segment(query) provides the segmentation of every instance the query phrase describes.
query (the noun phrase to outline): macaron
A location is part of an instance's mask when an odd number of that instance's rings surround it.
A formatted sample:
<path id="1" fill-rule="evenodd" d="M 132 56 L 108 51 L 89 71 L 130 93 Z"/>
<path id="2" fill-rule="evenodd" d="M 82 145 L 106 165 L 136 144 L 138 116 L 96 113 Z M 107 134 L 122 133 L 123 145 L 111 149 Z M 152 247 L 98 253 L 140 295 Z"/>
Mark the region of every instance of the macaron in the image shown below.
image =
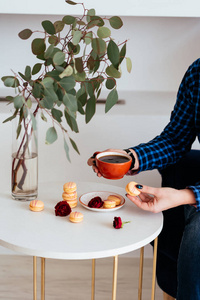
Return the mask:
<path id="1" fill-rule="evenodd" d="M 115 201 L 116 205 L 117 206 L 121 204 L 121 202 L 122 198 L 120 196 L 116 195 L 109 195 L 107 198 L 107 200 L 110 200 Z"/>
<path id="2" fill-rule="evenodd" d="M 72 192 L 76 191 L 77 187 L 76 188 L 76 183 L 74 182 L 68 182 L 64 184 L 63 187 L 64 192 L 68 193 L 72 193 Z"/>
<path id="3" fill-rule="evenodd" d="M 73 200 L 65 200 L 70 206 L 71 208 L 75 208 L 76 207 L 78 203 L 77 199 Z"/>
<path id="4" fill-rule="evenodd" d="M 67 200 L 65 201 L 69 200 L 73 200 L 77 199 L 77 192 L 75 191 L 76 192 L 69 193 L 63 192 L 62 196 L 63 200 Z"/>
<path id="5" fill-rule="evenodd" d="M 83 221 L 83 214 L 80 212 L 74 211 L 76 212 L 71 212 L 69 218 L 70 221 L 74 223 L 78 223 Z"/>
<path id="6" fill-rule="evenodd" d="M 108 209 L 113 208 L 116 206 L 116 202 L 113 200 L 104 200 L 103 207 L 104 208 Z"/>
<path id="7" fill-rule="evenodd" d="M 42 201 L 38 200 L 32 200 L 29 205 L 30 210 L 35 211 L 33 212 L 38 212 L 43 210 L 44 208 L 44 203 Z"/>
<path id="8" fill-rule="evenodd" d="M 140 192 L 135 186 L 137 185 L 137 183 L 132 181 L 133 182 L 129 182 L 126 186 L 126 188 L 125 188 L 127 193 L 132 196 L 137 196 L 141 193 Z"/>

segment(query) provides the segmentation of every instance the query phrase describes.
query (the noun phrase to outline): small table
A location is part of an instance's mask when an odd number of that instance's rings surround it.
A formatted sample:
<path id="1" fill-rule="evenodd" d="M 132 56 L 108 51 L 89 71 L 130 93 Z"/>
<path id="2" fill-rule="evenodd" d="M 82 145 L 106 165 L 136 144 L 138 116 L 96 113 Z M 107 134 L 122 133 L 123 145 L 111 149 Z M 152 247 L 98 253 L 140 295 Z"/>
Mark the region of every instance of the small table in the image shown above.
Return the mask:
<path id="1" fill-rule="evenodd" d="M 29 210 L 29 202 L 23 202 L 12 200 L 9 192 L 0 194 L 0 245 L 24 254 L 33 256 L 33 299 L 37 300 L 37 293 L 36 278 L 37 274 L 36 265 L 36 261 L 37 257 L 41 257 L 41 299 L 45 300 L 45 258 L 77 260 L 84 259 L 92 259 L 92 300 L 95 298 L 95 259 L 114 256 L 113 277 L 112 300 L 116 299 L 118 255 L 130 252 L 140 248 L 140 265 L 139 280 L 138 299 L 142 299 L 142 278 L 143 264 L 144 246 L 154 240 L 154 250 L 152 284 L 152 292 L 151 299 L 155 299 L 155 277 L 157 245 L 157 238 L 163 226 L 163 218 L 161 213 L 154 214 L 140 210 L 128 199 L 123 207 L 118 210 L 111 212 L 94 212 L 86 209 L 79 204 L 73 211 L 81 211 L 84 215 L 84 221 L 80 223 L 76 224 L 69 222 L 69 216 L 61 217 L 55 216 L 54 208 L 58 201 L 62 201 L 63 183 L 58 182 L 54 183 L 45 183 L 40 186 L 38 199 L 42 200 L 45 205 L 44 211 L 36 213 Z M 93 191 L 107 191 L 119 194 L 125 196 L 125 189 L 112 185 L 104 184 L 93 182 L 77 182 L 77 189 L 78 197 L 82 194 Z M 122 221 L 132 221 L 120 229 L 113 229 L 113 221 L 115 216 L 121 217 Z"/>

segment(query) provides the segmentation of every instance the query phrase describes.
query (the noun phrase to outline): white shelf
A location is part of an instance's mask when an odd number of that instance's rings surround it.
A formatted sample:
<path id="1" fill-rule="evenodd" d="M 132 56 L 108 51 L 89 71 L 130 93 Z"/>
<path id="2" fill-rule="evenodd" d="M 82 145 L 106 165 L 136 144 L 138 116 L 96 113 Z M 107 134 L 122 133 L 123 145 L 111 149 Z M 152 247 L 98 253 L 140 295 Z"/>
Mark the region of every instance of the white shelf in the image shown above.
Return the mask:
<path id="1" fill-rule="evenodd" d="M 126 0 L 124 5 L 122 5 L 122 2 L 113 0 L 108 1 L 104 0 L 99 1 L 87 0 L 83 0 L 85 7 L 89 9 L 94 7 L 98 15 L 110 15 L 133 16 L 153 16 L 176 17 L 200 17 L 200 4 L 199 0 L 130 0 Z M 7 0 L 0 2 L 0 14 L 31 14 L 54 15 L 77 14 L 82 13 L 82 7 L 79 5 L 76 6 L 72 5 L 67 5 L 64 0 L 57 0 L 56 2 L 51 0 L 34 0 L 34 2 L 30 1 L 22 0 Z"/>
<path id="2" fill-rule="evenodd" d="M 115 105 L 106 115 L 112 116 L 116 115 L 135 116 L 146 115 L 169 116 L 172 110 L 176 100 L 176 92 L 163 92 L 141 91 L 131 91 L 133 92 L 118 91 L 119 95 L 119 104 Z M 4 101 L 0 101 L 0 114 L 9 114 L 12 107 Z M 100 102 L 97 106 L 97 114 L 101 115 L 105 113 L 105 104 Z M 105 101 L 108 93 L 109 92 L 103 91 L 100 99 Z M 8 93 L 9 96 L 11 93 Z"/>

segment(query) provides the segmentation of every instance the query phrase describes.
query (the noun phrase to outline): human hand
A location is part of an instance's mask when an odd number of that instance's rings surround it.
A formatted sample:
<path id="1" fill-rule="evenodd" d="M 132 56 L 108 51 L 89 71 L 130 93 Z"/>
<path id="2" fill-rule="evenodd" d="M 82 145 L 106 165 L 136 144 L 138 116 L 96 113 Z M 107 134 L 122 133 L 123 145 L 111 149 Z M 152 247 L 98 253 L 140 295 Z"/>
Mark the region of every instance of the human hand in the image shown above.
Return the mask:
<path id="1" fill-rule="evenodd" d="M 98 150 L 97 152 L 96 152 L 88 159 L 87 164 L 92 167 L 93 171 L 97 174 L 98 177 L 101 177 L 102 175 L 99 170 L 97 166 L 96 165 L 96 160 L 95 158 L 96 156 L 99 152 Z M 126 151 L 119 149 L 113 149 L 112 148 L 102 151 L 101 152 L 116 152 L 120 153 L 127 154 Z"/>
<path id="2" fill-rule="evenodd" d="M 196 203 L 195 197 L 193 192 L 189 189 L 185 189 L 179 190 L 172 188 L 155 188 L 147 186 L 137 185 L 136 187 L 138 186 L 141 193 L 137 196 L 133 196 L 127 195 L 128 198 L 138 207 L 144 210 L 156 213 L 166 210 L 170 208 L 185 204 L 195 205 Z"/>

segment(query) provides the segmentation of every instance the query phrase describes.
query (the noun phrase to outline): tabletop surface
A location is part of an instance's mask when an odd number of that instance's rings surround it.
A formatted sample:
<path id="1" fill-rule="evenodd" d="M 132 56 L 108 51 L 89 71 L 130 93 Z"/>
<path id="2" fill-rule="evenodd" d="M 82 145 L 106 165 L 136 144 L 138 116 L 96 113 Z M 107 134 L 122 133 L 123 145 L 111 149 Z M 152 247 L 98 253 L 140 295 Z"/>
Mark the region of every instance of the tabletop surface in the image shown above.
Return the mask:
<path id="1" fill-rule="evenodd" d="M 124 197 L 126 201 L 123 207 L 118 210 L 111 212 L 96 212 L 88 210 L 79 204 L 71 211 L 78 211 L 84 214 L 84 221 L 76 224 L 69 221 L 69 216 L 63 217 L 55 216 L 55 205 L 62 200 L 63 183 L 57 183 L 47 183 L 39 185 L 39 193 L 38 198 L 44 202 L 45 207 L 43 211 L 39 212 L 33 212 L 29 210 L 29 202 L 25 202 L 17 201 L 12 199 L 9 192 L 1 192 L 0 197 L 0 245 L 10 249 L 24 254 L 41 257 L 60 259 L 87 259 L 109 257 L 130 252 L 144 246 L 156 238 L 162 229 L 163 221 L 162 213 L 155 214 L 138 209 L 129 199 L 125 197 L 125 189 L 112 185 L 104 184 L 93 182 L 77 182 L 77 191 L 78 197 L 85 193 L 95 191 L 107 191 L 119 194 Z M 132 221 L 120 229 L 114 229 L 113 224 L 114 216 L 121 217 L 122 221 Z"/>

